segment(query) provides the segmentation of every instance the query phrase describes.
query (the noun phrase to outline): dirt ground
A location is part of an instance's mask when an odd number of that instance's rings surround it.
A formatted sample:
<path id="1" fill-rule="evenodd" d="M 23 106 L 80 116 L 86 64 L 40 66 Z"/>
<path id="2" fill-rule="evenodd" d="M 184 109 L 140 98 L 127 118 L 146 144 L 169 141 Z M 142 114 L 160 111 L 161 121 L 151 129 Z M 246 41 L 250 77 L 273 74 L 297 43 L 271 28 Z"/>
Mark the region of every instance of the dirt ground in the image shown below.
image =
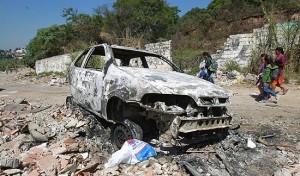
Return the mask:
<path id="1" fill-rule="evenodd" d="M 237 84 L 223 88 L 231 92 L 231 105 L 228 110 L 233 115 L 232 125 L 240 127 L 234 131 L 234 134 L 228 137 L 225 141 L 200 147 L 202 150 L 211 148 L 215 149 L 222 146 L 225 152 L 220 153 L 216 150 L 218 161 L 214 161 L 213 157 L 208 161 L 215 164 L 221 161 L 223 162 L 217 168 L 221 169 L 217 172 L 216 170 L 207 171 L 207 167 L 211 169 L 212 165 L 197 169 L 211 175 L 271 175 L 277 170 L 284 167 L 289 168 L 300 163 L 300 103 L 300 86 L 288 84 L 285 86 L 289 88 L 288 94 L 284 95 L 280 93 L 280 98 L 278 104 L 272 103 L 259 103 L 252 94 L 259 93 L 254 84 L 244 83 L 246 84 Z M 30 70 L 24 69 L 17 73 L 10 74 L 0 73 L 0 98 L 12 99 L 23 98 L 30 102 L 39 103 L 46 103 L 50 105 L 61 105 L 65 104 L 65 98 L 70 94 L 68 84 L 64 84 L 60 86 L 49 86 L 50 78 L 36 77 L 27 76 Z M 200 165 L 206 166 L 208 164 L 202 159 L 210 156 L 209 152 L 199 153 L 193 152 L 190 154 L 181 154 L 172 157 L 188 160 L 196 168 Z M 234 140 L 242 142 L 250 137 L 258 146 L 256 151 L 243 149 L 240 148 L 236 150 L 231 146 L 231 151 L 223 145 L 239 145 L 231 141 Z M 261 136 L 265 136 L 265 144 L 256 140 Z"/>
<path id="2" fill-rule="evenodd" d="M 278 138 L 278 141 L 284 141 L 293 143 L 296 142 L 300 142 L 299 130 L 300 128 L 300 117 L 299 119 L 300 111 L 300 86 L 288 84 L 289 85 L 285 85 L 289 90 L 286 95 L 282 95 L 282 92 L 279 92 L 280 99 L 277 104 L 273 103 L 259 103 L 252 94 L 259 92 L 256 87 L 250 84 L 241 84 L 228 87 L 223 87 L 232 92 L 231 103 L 229 110 L 233 115 L 233 124 L 240 124 L 241 128 L 238 130 L 242 132 L 253 135 L 262 135 L 276 134 L 276 138 Z M 289 135 L 298 136 L 297 138 L 290 139 Z M 276 99 L 273 97 L 271 98 L 274 100 Z M 278 87 L 278 91 L 280 90 Z"/>

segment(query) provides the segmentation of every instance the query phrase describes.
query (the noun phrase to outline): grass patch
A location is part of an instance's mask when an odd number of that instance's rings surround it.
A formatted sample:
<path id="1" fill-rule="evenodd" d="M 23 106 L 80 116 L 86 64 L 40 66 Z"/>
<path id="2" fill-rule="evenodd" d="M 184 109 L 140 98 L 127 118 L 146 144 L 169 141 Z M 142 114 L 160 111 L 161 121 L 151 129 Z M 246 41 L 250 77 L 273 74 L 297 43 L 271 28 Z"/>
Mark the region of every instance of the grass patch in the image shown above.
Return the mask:
<path id="1" fill-rule="evenodd" d="M 225 70 L 229 72 L 232 71 L 237 70 L 235 71 L 242 72 L 243 72 L 243 70 L 240 66 L 236 61 L 231 60 L 231 61 L 226 62 L 225 65 Z"/>
<path id="2" fill-rule="evenodd" d="M 43 72 L 37 75 L 44 76 L 55 76 L 64 77 L 67 75 L 65 73 L 61 72 L 56 72 L 51 71 L 47 72 Z"/>

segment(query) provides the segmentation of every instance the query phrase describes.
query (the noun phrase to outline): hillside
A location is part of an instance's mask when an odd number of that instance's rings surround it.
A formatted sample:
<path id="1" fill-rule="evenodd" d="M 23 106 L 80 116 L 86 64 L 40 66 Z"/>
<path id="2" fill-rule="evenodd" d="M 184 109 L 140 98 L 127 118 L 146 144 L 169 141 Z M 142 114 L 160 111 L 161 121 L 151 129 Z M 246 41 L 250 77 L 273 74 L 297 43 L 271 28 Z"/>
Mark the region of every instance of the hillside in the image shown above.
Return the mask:
<path id="1" fill-rule="evenodd" d="M 275 2 L 271 1 L 260 3 L 260 1 L 252 0 L 242 1 L 242 2 L 235 0 L 229 0 L 223 1 L 215 0 L 209 5 L 208 9 L 202 9 L 194 8 L 186 14 L 180 19 L 179 28 L 173 40 L 176 42 L 175 49 L 184 48 L 191 48 L 211 51 L 212 52 L 217 50 L 224 42 L 229 35 L 252 32 L 253 29 L 262 27 L 265 24 L 272 22 L 279 23 L 279 22 L 296 21 L 300 21 L 300 4 L 293 0 L 283 1 L 280 0 Z"/>

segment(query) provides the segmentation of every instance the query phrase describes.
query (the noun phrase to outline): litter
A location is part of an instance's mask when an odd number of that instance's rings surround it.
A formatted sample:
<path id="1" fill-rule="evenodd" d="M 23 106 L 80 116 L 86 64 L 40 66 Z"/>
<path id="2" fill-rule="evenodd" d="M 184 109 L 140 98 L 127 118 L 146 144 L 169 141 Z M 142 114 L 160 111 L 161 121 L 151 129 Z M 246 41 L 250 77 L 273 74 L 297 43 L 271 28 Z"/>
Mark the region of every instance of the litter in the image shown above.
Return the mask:
<path id="1" fill-rule="evenodd" d="M 252 149 L 255 148 L 256 148 L 256 144 L 250 139 L 252 138 L 248 138 L 247 141 L 247 147 Z"/>
<path id="2" fill-rule="evenodd" d="M 156 156 L 156 152 L 152 146 L 151 146 L 147 143 L 146 142 L 135 139 L 129 139 L 131 140 L 127 140 L 123 145 L 121 149 L 112 154 L 111 158 L 108 161 L 105 165 L 105 168 L 108 168 L 116 166 L 120 164 L 121 163 L 132 164 L 130 165 L 146 160 L 150 157 L 152 156 Z"/>

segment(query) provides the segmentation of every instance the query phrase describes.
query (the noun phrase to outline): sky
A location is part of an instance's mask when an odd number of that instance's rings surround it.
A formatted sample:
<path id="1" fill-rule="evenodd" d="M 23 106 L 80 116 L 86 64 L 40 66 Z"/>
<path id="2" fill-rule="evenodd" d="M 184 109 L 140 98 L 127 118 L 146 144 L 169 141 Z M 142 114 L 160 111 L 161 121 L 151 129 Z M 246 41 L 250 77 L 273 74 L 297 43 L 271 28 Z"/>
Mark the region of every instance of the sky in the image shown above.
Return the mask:
<path id="1" fill-rule="evenodd" d="M 63 12 L 63 9 L 71 7 L 78 10 L 79 13 L 94 14 L 93 9 L 99 6 L 106 4 L 111 7 L 115 0 L 1 0 L 0 9 L 0 49 L 7 50 L 11 49 L 13 50 L 18 47 L 24 48 L 27 46 L 31 39 L 35 37 L 38 29 L 43 28 L 49 27 L 52 25 L 57 24 L 58 25 L 65 24 L 66 20 L 65 18 L 61 16 Z M 171 6 L 177 6 L 181 12 L 177 15 L 181 16 L 193 8 L 206 8 L 212 0 L 167 0 L 167 3 Z"/>

